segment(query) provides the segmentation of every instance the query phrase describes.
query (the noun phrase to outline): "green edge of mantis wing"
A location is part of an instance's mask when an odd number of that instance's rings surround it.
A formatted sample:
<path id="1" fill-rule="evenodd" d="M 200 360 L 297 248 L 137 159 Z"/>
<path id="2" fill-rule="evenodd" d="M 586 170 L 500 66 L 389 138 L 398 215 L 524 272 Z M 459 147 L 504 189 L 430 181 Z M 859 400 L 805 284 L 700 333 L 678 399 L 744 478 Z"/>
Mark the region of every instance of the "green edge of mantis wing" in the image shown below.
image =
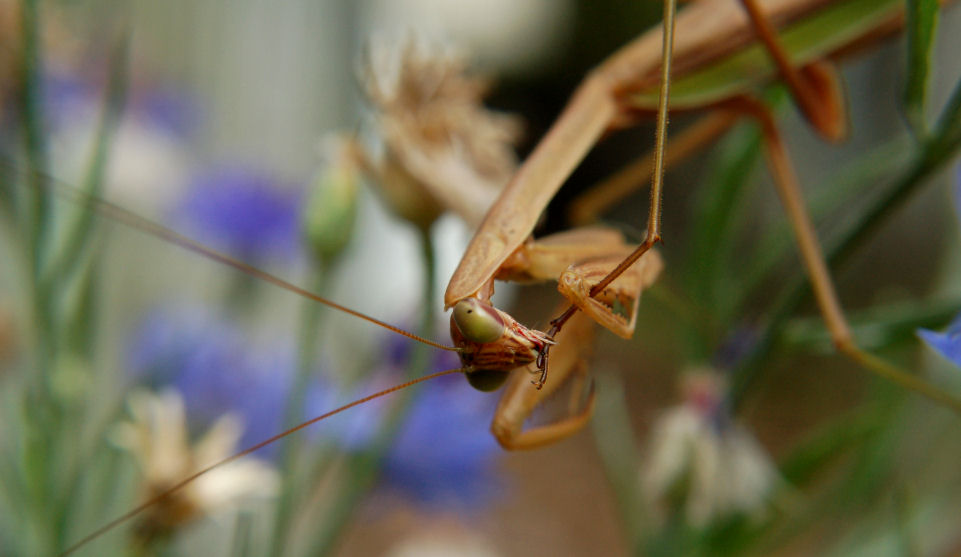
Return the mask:
<path id="1" fill-rule="evenodd" d="M 848 0 L 832 4 L 782 29 L 780 35 L 786 50 L 796 63 L 804 64 L 826 56 L 856 41 L 903 12 L 904 6 L 900 0 Z M 764 47 L 757 42 L 702 69 L 684 76 L 676 76 L 671 87 L 671 108 L 699 108 L 731 97 L 769 82 L 775 77 L 776 69 Z M 657 88 L 652 88 L 630 97 L 638 109 L 653 110 L 657 104 Z"/>

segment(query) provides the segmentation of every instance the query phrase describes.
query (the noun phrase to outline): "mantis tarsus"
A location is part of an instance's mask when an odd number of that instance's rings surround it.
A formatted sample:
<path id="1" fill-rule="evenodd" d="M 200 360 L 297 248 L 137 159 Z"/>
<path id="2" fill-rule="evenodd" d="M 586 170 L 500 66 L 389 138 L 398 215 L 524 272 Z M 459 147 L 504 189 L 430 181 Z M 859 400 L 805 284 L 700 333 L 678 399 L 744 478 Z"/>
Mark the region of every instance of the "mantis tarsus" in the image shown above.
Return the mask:
<path id="1" fill-rule="evenodd" d="M 489 296 L 494 276 L 517 276 L 526 274 L 527 270 L 508 268 L 502 264 L 528 236 L 539 212 L 587 150 L 609 129 L 629 122 L 641 103 L 626 110 L 620 104 L 633 93 L 643 91 L 645 70 L 639 67 L 637 56 L 642 53 L 657 60 L 651 53 L 661 51 L 644 42 L 645 38 L 627 48 L 600 68 L 578 93 L 567 112 L 559 119 L 556 130 L 523 168 L 509 194 L 502 196 L 489 217 L 484 230 L 509 231 L 494 255 L 482 245 L 486 240 L 477 240 L 464 260 L 467 268 L 480 261 L 481 268 L 459 273 L 452 282 L 445 301 L 448 306 L 455 306 L 464 298 Z M 527 412 L 537 402 L 536 398 L 520 403 L 518 414 L 507 418 L 503 440 L 506 445 L 531 446 L 551 441 L 580 427 L 589 415 L 589 406 L 568 424 L 556 429 L 544 429 L 533 436 L 521 437 L 519 429 Z M 555 240 L 562 245 L 586 245 L 584 253 L 595 255 L 598 243 L 609 243 L 615 258 L 588 276 L 588 282 L 599 281 L 628 248 L 621 239 L 611 236 L 599 241 L 598 231 L 590 231 L 588 236 L 569 235 Z M 833 328 L 842 338 L 838 341 L 845 350 L 843 322 L 823 267 L 814 270 L 821 303 Z M 804 92 L 805 81 L 794 85 L 806 111 L 827 136 L 838 136 L 837 115 L 821 119 L 820 102 Z M 638 284 L 647 284 L 654 279 L 659 263 L 652 251 L 641 258 L 643 267 L 632 267 L 635 282 L 628 290 L 638 290 Z M 753 114 L 764 122 L 769 138 L 777 137 L 765 114 L 754 104 L 738 100 L 724 106 L 737 112 Z M 659 210 L 656 201 L 652 206 L 648 237 L 644 250 L 658 241 Z M 554 351 L 552 363 L 558 370 L 574 368 L 579 355 Z M 678 35 L 682 38 L 694 36 L 691 25 L 701 5 L 694 5 L 682 19 Z M 811 262 L 818 258 L 808 230 L 802 234 L 806 261 Z M 588 334 L 579 330 L 586 324 L 580 316 L 559 333 L 575 336 Z M 527 377 L 512 381 L 510 393 L 531 392 Z M 632 323 L 615 320 L 607 326 L 629 337 Z M 532 207 L 523 218 L 504 209 L 520 205 L 519 200 Z M 584 257 L 564 247 L 565 257 L 558 266 L 565 269 L 570 261 Z M 831 80 L 813 66 L 814 82 L 818 84 Z M 794 213 L 800 210 L 800 202 L 795 196 L 786 202 Z M 598 292 L 589 292 L 581 297 L 583 306 L 590 306 L 590 299 Z M 563 379 L 559 373 L 547 378 L 548 386 Z M 708 39 L 716 39 L 720 30 L 703 31 Z M 511 403 L 505 402 L 499 416 L 506 416 Z M 781 186 L 788 194 L 797 187 Z M 552 145 L 560 145 L 564 149 L 552 152 Z M 656 188 L 652 197 L 659 201 L 660 193 Z M 572 345 L 557 337 L 562 346 Z M 512 395 L 504 401 L 520 400 Z M 549 274 L 557 276 L 557 270 L 552 268 Z M 722 17 L 716 17 L 716 21 L 729 21 Z M 791 174 L 783 169 L 779 175 Z M 625 306 L 632 307 L 632 299 Z"/>

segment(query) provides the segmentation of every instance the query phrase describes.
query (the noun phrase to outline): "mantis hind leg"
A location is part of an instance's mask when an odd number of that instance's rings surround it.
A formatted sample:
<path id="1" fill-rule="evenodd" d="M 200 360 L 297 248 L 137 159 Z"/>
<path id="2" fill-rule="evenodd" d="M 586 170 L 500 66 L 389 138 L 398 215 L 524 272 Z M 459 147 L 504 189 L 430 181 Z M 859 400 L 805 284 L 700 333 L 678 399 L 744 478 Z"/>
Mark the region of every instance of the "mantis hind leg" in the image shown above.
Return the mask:
<path id="1" fill-rule="evenodd" d="M 837 70 L 831 62 L 819 60 L 800 66 L 794 64 L 783 46 L 771 21 L 761 10 L 757 0 L 740 0 L 760 41 L 764 46 L 791 91 L 796 103 L 806 118 L 822 137 L 831 141 L 839 141 L 847 136 L 847 111 L 840 79 Z"/>
<path id="2" fill-rule="evenodd" d="M 778 194 L 784 206 L 798 245 L 802 261 L 811 282 L 817 304 L 837 350 L 866 369 L 903 387 L 914 391 L 961 414 L 961 401 L 928 382 L 858 347 L 854 341 L 814 230 L 813 224 L 804 203 L 792 163 L 770 111 L 762 104 L 750 98 L 740 98 L 725 104 L 729 107 L 741 111 L 755 118 L 761 126 L 767 159 Z"/>

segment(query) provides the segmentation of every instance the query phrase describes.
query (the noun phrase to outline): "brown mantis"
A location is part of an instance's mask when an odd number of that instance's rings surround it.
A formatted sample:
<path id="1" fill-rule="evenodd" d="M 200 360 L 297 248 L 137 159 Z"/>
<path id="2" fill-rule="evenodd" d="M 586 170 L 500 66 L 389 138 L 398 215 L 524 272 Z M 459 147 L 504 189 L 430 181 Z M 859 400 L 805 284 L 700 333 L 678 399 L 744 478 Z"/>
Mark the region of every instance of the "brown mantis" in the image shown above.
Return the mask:
<path id="1" fill-rule="evenodd" d="M 602 280 L 631 249 L 618 235 L 598 230 L 574 232 L 517 250 L 528 237 L 539 212 L 581 158 L 606 131 L 631 122 L 642 103 L 630 103 L 631 95 L 644 92 L 648 72 L 660 63 L 659 37 L 654 33 L 625 48 L 597 70 L 576 93 L 570 107 L 492 209 L 450 285 L 444 302 L 467 313 L 477 306 L 461 306 L 464 299 L 480 298 L 483 305 L 491 293 L 494 277 L 544 278 L 556 276 L 572 262 L 595 257 L 601 244 L 609 257 L 579 275 L 567 275 L 573 285 L 570 291 L 584 312 L 589 312 L 623 337 L 631 335 L 638 291 L 653 281 L 660 266 L 656 253 L 648 251 L 659 239 L 659 188 L 653 188 L 648 237 L 635 256 L 641 258 L 635 266 L 628 265 L 627 275 L 615 283 L 600 307 L 591 300 L 598 294 L 590 285 Z M 541 397 L 524 374 L 515 374 L 493 425 L 504 445 L 515 447 L 530 447 L 549 442 L 577 430 L 590 416 L 590 402 L 569 420 L 530 432 L 520 432 L 523 421 Z M 810 225 L 806 222 L 795 184 L 778 183 L 799 234 L 806 263 L 810 266 L 821 306 L 842 350 L 877 370 L 886 369 L 850 345 L 844 322 L 819 255 Z M 685 60 L 699 49 L 696 30 L 712 41 L 728 32 L 744 42 L 751 33 L 737 5 L 719 13 L 720 7 L 706 3 L 693 5 L 680 19 L 678 60 Z M 824 117 L 820 107 L 837 95 L 829 73 L 813 61 L 803 72 L 784 71 L 798 82 L 792 86 L 817 128 L 830 137 L 840 134 L 838 110 Z M 588 335 L 589 323 L 579 313 L 559 331 L 550 360 L 551 375 L 540 380 L 550 389 L 578 371 L 582 342 Z M 733 98 L 724 102 L 722 107 L 760 118 L 773 145 L 772 163 L 782 177 L 790 175 L 771 120 L 755 103 Z M 727 30 L 716 27 L 694 27 L 706 12 L 715 17 L 706 19 L 731 25 Z M 542 336 L 529 359 L 536 360 L 547 349 Z M 615 305 L 626 307 L 627 318 L 610 310 Z M 588 289 L 574 294 L 577 286 L 587 283 Z M 527 259 L 537 262 L 533 265 L 514 265 Z M 813 89 L 828 93 L 819 97 L 807 90 Z M 513 210 L 522 205 L 525 209 L 521 214 Z M 487 330 L 478 337 L 489 338 Z M 808 4 L 797 10 L 814 8 Z"/>
<path id="2" fill-rule="evenodd" d="M 538 247 L 521 246 L 532 230 L 540 210 L 601 135 L 630 120 L 632 110 L 639 109 L 630 99 L 646 88 L 660 60 L 653 52 L 662 37 L 656 32 L 643 36 L 613 55 L 583 82 L 559 118 L 493 206 L 452 279 L 444 300 L 448 308 L 472 297 L 490 298 L 494 277 L 518 274 L 512 267 L 513 260 L 533 260 Z M 787 2 L 759 3 L 745 0 L 740 7 L 733 3 L 696 3 L 681 14 L 676 55 L 679 61 L 704 55 L 707 42 L 738 46 L 753 32 L 758 35 L 783 79 L 787 82 L 804 115 L 822 136 L 833 141 L 843 138 L 847 130 L 843 96 L 833 67 L 815 55 L 791 61 L 770 21 L 789 20 L 813 6 Z M 699 108 L 710 107 L 755 119 L 760 123 L 769 164 L 796 239 L 819 306 L 837 349 L 862 366 L 960 412 L 959 400 L 861 350 L 855 345 L 832 284 L 786 150 L 773 118 L 765 106 L 752 98 L 746 83 L 736 83 L 709 100 L 699 99 Z M 636 281 L 612 296 L 628 297 L 653 281 L 661 264 L 654 253 L 645 255 L 660 239 L 660 186 L 655 169 L 646 240 L 617 267 L 620 258 L 593 267 L 594 274 L 583 281 L 596 286 L 573 293 L 564 283 L 573 279 L 569 273 L 562 277 L 560 288 L 573 304 L 616 333 L 629 338 L 633 332 L 633 321 L 613 318 L 610 306 L 591 299 L 608 286 L 607 271 L 616 276 L 623 271 Z M 536 446 L 574 431 L 589 414 L 589 407 L 578 419 L 536 432 L 520 433 L 520 423 L 538 399 L 532 394 L 523 409 L 506 397 L 500 408 L 513 410 L 512 418 L 496 417 L 493 429 L 504 446 L 513 448 Z M 826 41 L 824 53 L 862 41 L 895 26 L 900 12 L 879 1 L 864 19 L 853 23 L 836 45 Z M 731 123 L 730 115 L 722 115 L 688 133 L 702 143 Z M 584 257 L 573 246 L 561 267 Z M 573 312 L 573 307 L 554 322 L 554 333 Z M 654 169 L 660 168 L 661 149 L 655 150 Z M 710 56 L 725 57 L 724 48 L 712 50 Z M 515 383 L 509 394 L 524 392 Z M 557 276 L 557 268 L 540 276 Z M 588 242 L 597 246 L 607 244 L 596 239 Z"/>

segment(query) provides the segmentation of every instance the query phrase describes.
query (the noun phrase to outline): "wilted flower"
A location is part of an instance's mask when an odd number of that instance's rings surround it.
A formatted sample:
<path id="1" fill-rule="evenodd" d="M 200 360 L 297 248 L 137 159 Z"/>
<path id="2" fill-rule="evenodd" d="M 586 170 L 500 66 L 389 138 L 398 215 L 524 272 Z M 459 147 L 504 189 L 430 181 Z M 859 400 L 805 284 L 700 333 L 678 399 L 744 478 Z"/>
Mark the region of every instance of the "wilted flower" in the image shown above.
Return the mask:
<path id="1" fill-rule="evenodd" d="M 147 497 L 157 496 L 190 475 L 233 454 L 243 426 L 235 415 L 224 415 L 195 443 L 190 443 L 183 401 L 176 391 L 168 390 L 158 395 L 145 391 L 137 391 L 130 396 L 128 403 L 131 420 L 118 425 L 113 432 L 114 443 L 132 453 L 142 473 L 144 489 Z M 252 497 L 270 497 L 276 492 L 278 481 L 275 472 L 257 458 L 247 457 L 204 475 L 149 509 L 147 514 L 139 521 L 138 534 L 142 542 L 149 542 L 166 536 L 194 519 L 224 510 Z"/>
<path id="2" fill-rule="evenodd" d="M 379 136 L 385 145 L 382 160 L 377 163 L 367 161 L 367 170 L 377 182 L 390 205 L 403 217 L 423 227 L 429 226 L 444 210 L 451 209 L 471 224 L 478 224 L 500 190 L 514 172 L 516 161 L 512 145 L 519 135 L 520 127 L 517 118 L 488 110 L 480 103 L 488 88 L 484 80 L 465 75 L 466 63 L 463 57 L 449 52 L 435 53 L 416 40 L 410 38 L 402 45 L 372 45 L 363 71 L 363 86 L 375 106 Z"/>
<path id="3" fill-rule="evenodd" d="M 273 257 L 292 258 L 298 253 L 300 246 L 299 219 L 300 192 L 280 184 L 266 173 L 256 169 L 239 166 L 223 166 L 202 172 L 192 179 L 186 195 L 176 213 L 185 220 L 209 241 L 232 253 L 246 259 L 265 260 Z"/>
<path id="4" fill-rule="evenodd" d="M 691 526 L 702 527 L 709 525 L 712 521 L 740 514 L 751 514 L 763 511 L 778 480 L 777 473 L 769 458 L 750 433 L 730 420 L 724 402 L 726 385 L 722 377 L 714 370 L 698 370 L 684 378 L 684 403 L 665 412 L 654 426 L 645 468 L 641 477 L 643 491 L 657 514 L 680 512 Z"/>

